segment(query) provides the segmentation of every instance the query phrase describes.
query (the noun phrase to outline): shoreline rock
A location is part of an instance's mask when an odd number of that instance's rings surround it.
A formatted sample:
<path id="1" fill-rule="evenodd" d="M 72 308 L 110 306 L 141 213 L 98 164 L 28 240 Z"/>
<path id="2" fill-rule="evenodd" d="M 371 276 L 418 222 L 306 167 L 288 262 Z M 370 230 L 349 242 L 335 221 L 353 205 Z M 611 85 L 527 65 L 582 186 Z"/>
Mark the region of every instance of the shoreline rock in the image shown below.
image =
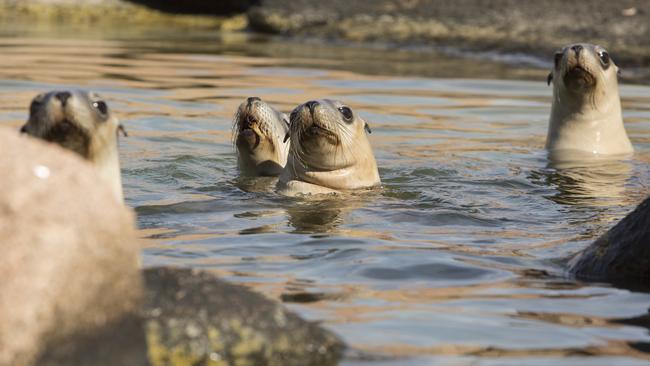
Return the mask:
<path id="1" fill-rule="evenodd" d="M 598 43 L 611 50 L 618 64 L 633 66 L 641 66 L 650 62 L 650 40 L 647 36 L 650 19 L 650 3 L 637 0 L 614 2 L 603 0 L 578 0 L 571 2 L 560 0 L 539 1 L 529 0 L 461 0 L 452 2 L 437 0 L 413 0 L 409 1 L 385 0 L 351 2 L 342 0 L 335 0 L 324 2 L 316 0 L 264 0 L 261 6 L 253 7 L 248 13 L 249 26 L 253 31 L 290 36 L 304 36 L 343 40 L 361 43 L 373 42 L 394 43 L 401 45 L 423 45 L 450 46 L 469 51 L 493 51 L 507 53 L 520 52 L 551 59 L 554 51 L 565 44 L 580 42 Z"/>
<path id="2" fill-rule="evenodd" d="M 244 15 L 226 16 L 169 13 L 140 4 L 121 0 L 92 0 L 88 1 L 74 0 L 29 0 L 25 1 L 13 0 L 0 0 L 0 21 L 6 24 L 32 22 L 50 24 L 76 25 L 94 27 L 105 25 L 119 24 L 120 27 L 127 26 L 156 26 L 203 29 L 232 30 L 241 30 L 246 28 L 247 20 Z"/>

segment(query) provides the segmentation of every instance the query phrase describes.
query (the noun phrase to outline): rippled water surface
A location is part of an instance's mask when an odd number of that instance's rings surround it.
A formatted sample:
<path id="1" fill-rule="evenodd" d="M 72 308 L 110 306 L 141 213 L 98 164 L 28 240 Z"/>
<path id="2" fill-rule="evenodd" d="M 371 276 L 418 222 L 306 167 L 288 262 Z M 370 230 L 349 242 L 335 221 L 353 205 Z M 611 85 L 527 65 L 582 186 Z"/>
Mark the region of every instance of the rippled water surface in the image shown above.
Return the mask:
<path id="1" fill-rule="evenodd" d="M 130 136 L 121 140 L 121 159 L 127 204 L 136 210 L 143 240 L 144 265 L 172 264 L 213 270 L 230 281 L 245 284 L 335 331 L 353 347 L 343 365 L 633 365 L 650 363 L 650 340 L 647 317 L 650 295 L 604 285 L 579 283 L 565 276 L 563 259 L 583 248 L 650 193 L 648 167 L 650 144 L 650 87 L 624 86 L 622 91 L 627 129 L 637 150 L 633 158 L 586 167 L 551 167 L 543 150 L 551 91 L 544 82 L 543 72 L 467 59 L 454 59 L 432 53 L 415 57 L 407 51 L 366 50 L 310 44 L 292 44 L 238 35 L 139 34 L 104 37 L 73 32 L 54 35 L 47 31 L 30 34 L 6 33 L 0 39 L 0 124 L 16 128 L 26 119 L 28 102 L 39 92 L 55 88 L 79 87 L 99 91 L 125 124 Z M 238 180 L 231 135 L 231 121 L 237 105 L 247 96 L 259 96 L 287 113 L 298 103 L 317 98 L 340 98 L 370 122 L 374 133 L 370 137 L 380 169 L 384 189 L 343 199 L 286 199 L 273 193 L 273 180 Z M 516 80 L 539 76 L 537 81 Z"/>

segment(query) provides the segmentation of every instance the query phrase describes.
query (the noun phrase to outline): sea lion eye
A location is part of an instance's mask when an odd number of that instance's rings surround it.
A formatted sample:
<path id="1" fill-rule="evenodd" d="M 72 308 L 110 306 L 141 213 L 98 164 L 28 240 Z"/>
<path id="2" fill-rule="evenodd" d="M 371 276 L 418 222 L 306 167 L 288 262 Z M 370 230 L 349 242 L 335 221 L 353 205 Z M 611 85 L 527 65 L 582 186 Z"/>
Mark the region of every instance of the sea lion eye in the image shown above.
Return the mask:
<path id="1" fill-rule="evenodd" d="M 599 51 L 598 54 L 599 57 L 603 66 L 606 67 L 608 67 L 611 61 L 611 59 L 607 51 Z"/>
<path id="2" fill-rule="evenodd" d="M 563 57 L 563 53 L 561 52 L 556 52 L 554 58 L 554 64 L 556 69 L 559 68 L 559 65 Z"/>
<path id="3" fill-rule="evenodd" d="M 97 101 L 93 102 L 93 107 L 97 109 L 102 115 L 106 115 L 108 113 L 108 109 L 107 104 L 103 101 Z"/>
<path id="4" fill-rule="evenodd" d="M 352 110 L 348 107 L 344 107 L 346 106 L 342 107 L 339 107 L 338 109 L 344 118 L 346 122 L 351 122 L 353 119 L 353 114 Z"/>

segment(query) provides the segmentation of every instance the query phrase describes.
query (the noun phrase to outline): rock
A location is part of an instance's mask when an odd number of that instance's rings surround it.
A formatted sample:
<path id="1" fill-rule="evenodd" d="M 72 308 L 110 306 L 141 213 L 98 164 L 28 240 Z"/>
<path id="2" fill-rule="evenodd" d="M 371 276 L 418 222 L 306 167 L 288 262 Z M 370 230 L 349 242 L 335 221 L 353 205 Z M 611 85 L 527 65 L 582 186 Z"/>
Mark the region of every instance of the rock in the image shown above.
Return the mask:
<path id="1" fill-rule="evenodd" d="M 226 15 L 231 15 L 239 13 L 243 13 L 248 10 L 251 6 L 260 4 L 260 0 L 219 0 L 215 1 L 195 0 L 179 0 L 175 1 L 165 0 L 127 0 L 131 2 L 141 4 L 165 12 L 181 14 Z"/>
<path id="2" fill-rule="evenodd" d="M 360 1 L 338 0 L 263 0 L 261 5 L 252 7 L 248 12 L 249 28 L 259 32 L 362 42 L 378 42 L 386 44 L 451 46 L 458 49 L 476 51 L 527 53 L 542 57 L 551 65 L 553 52 L 562 45 L 587 39 L 591 42 L 603 45 L 617 55 L 616 61 L 619 66 L 646 66 L 650 58 L 650 40 L 647 36 L 650 22 L 650 2 L 631 0 L 623 4 L 606 0 L 581 0 L 569 2 L 562 0 L 537 1 L 533 0 L 461 0 L 453 1 L 431 0 L 364 0 Z"/>
<path id="3" fill-rule="evenodd" d="M 144 315 L 150 356 L 152 365 L 279 365 L 288 366 L 318 365 L 336 365 L 345 347 L 336 336 L 313 323 L 305 321 L 279 304 L 241 286 L 227 283 L 204 271 L 167 268 L 152 268 L 144 271 L 145 292 Z"/>
<path id="4" fill-rule="evenodd" d="M 578 278 L 586 280 L 617 282 L 625 282 L 632 284 L 650 286 L 650 198 L 648 198 L 632 212 L 625 217 L 612 228 L 570 261 L 570 272 Z"/>
<path id="5" fill-rule="evenodd" d="M 97 28 L 109 27 L 109 29 L 128 26 L 162 26 L 166 27 L 216 29 L 243 29 L 246 25 L 245 17 L 241 15 L 228 18 L 211 15 L 202 15 L 167 13 L 133 2 L 121 0 L 0 0 L 0 21 L 9 24 L 29 24 L 33 27 L 36 23 L 69 25 Z"/>
<path id="6" fill-rule="evenodd" d="M 125 324 L 132 324 L 140 305 L 142 290 L 138 262 L 139 248 L 137 244 L 132 213 L 115 199 L 110 189 L 98 176 L 92 167 L 76 155 L 57 146 L 36 140 L 6 129 L 0 129 L 0 238 L 0 279 L 0 365 L 32 365 L 38 358 L 48 355 L 40 364 L 50 364 L 62 360 L 59 364 L 76 365 L 71 355 L 81 350 L 88 352 L 82 342 L 89 339 L 119 339 Z M 133 344 L 138 340 L 137 334 L 128 339 Z M 141 354 L 134 358 L 146 361 Z"/>

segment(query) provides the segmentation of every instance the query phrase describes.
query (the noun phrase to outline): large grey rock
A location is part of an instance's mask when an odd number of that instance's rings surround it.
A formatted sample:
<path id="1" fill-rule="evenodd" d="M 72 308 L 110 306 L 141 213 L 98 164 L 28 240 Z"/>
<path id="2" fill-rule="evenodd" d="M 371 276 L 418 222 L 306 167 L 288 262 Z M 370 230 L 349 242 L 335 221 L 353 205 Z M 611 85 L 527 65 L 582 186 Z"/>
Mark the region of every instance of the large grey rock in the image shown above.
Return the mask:
<path id="1" fill-rule="evenodd" d="M 44 354 L 50 354 L 52 359 L 66 359 L 65 354 L 78 348 L 78 340 L 96 337 L 119 337 L 122 324 L 139 310 L 142 291 L 138 262 L 139 248 L 137 244 L 132 213 L 116 200 L 110 190 L 90 165 L 69 151 L 4 129 L 0 130 L 0 253 L 0 365 L 31 365 Z"/>
<path id="2" fill-rule="evenodd" d="M 570 270 L 576 277 L 587 280 L 594 280 L 614 282 L 622 282 L 629 285 L 641 285 L 650 288 L 650 198 L 646 198 L 639 206 L 583 251 L 574 257 L 570 262 Z"/>
<path id="3" fill-rule="evenodd" d="M 449 46 L 480 51 L 526 52 L 547 58 L 551 64 L 553 52 L 562 45 L 584 41 L 601 44 L 610 49 L 618 65 L 627 65 L 645 66 L 650 58 L 650 39 L 647 35 L 650 25 L 650 2 L 641 0 L 612 1 L 606 0 L 577 0 L 573 1 L 557 0 L 455 0 L 363 0 L 359 1 L 339 0 L 263 0 L 261 5 L 253 7 L 248 13 L 250 27 L 256 31 L 281 34 L 342 39 L 350 41 Z"/>
<path id="4" fill-rule="evenodd" d="M 144 271 L 145 291 L 144 315 L 152 365 L 260 365 L 279 366 L 336 365 L 345 347 L 335 335 L 285 309 L 281 304 L 270 300 L 242 286 L 227 283 L 204 271 L 167 268 L 152 268 Z"/>
<path id="5" fill-rule="evenodd" d="M 239 13 L 243 13 L 248 10 L 251 6 L 260 4 L 261 0 L 215 0 L 211 1 L 199 0 L 128 0 L 128 1 L 144 5 L 156 9 L 167 12 L 182 14 L 191 14 L 230 15 Z"/>

